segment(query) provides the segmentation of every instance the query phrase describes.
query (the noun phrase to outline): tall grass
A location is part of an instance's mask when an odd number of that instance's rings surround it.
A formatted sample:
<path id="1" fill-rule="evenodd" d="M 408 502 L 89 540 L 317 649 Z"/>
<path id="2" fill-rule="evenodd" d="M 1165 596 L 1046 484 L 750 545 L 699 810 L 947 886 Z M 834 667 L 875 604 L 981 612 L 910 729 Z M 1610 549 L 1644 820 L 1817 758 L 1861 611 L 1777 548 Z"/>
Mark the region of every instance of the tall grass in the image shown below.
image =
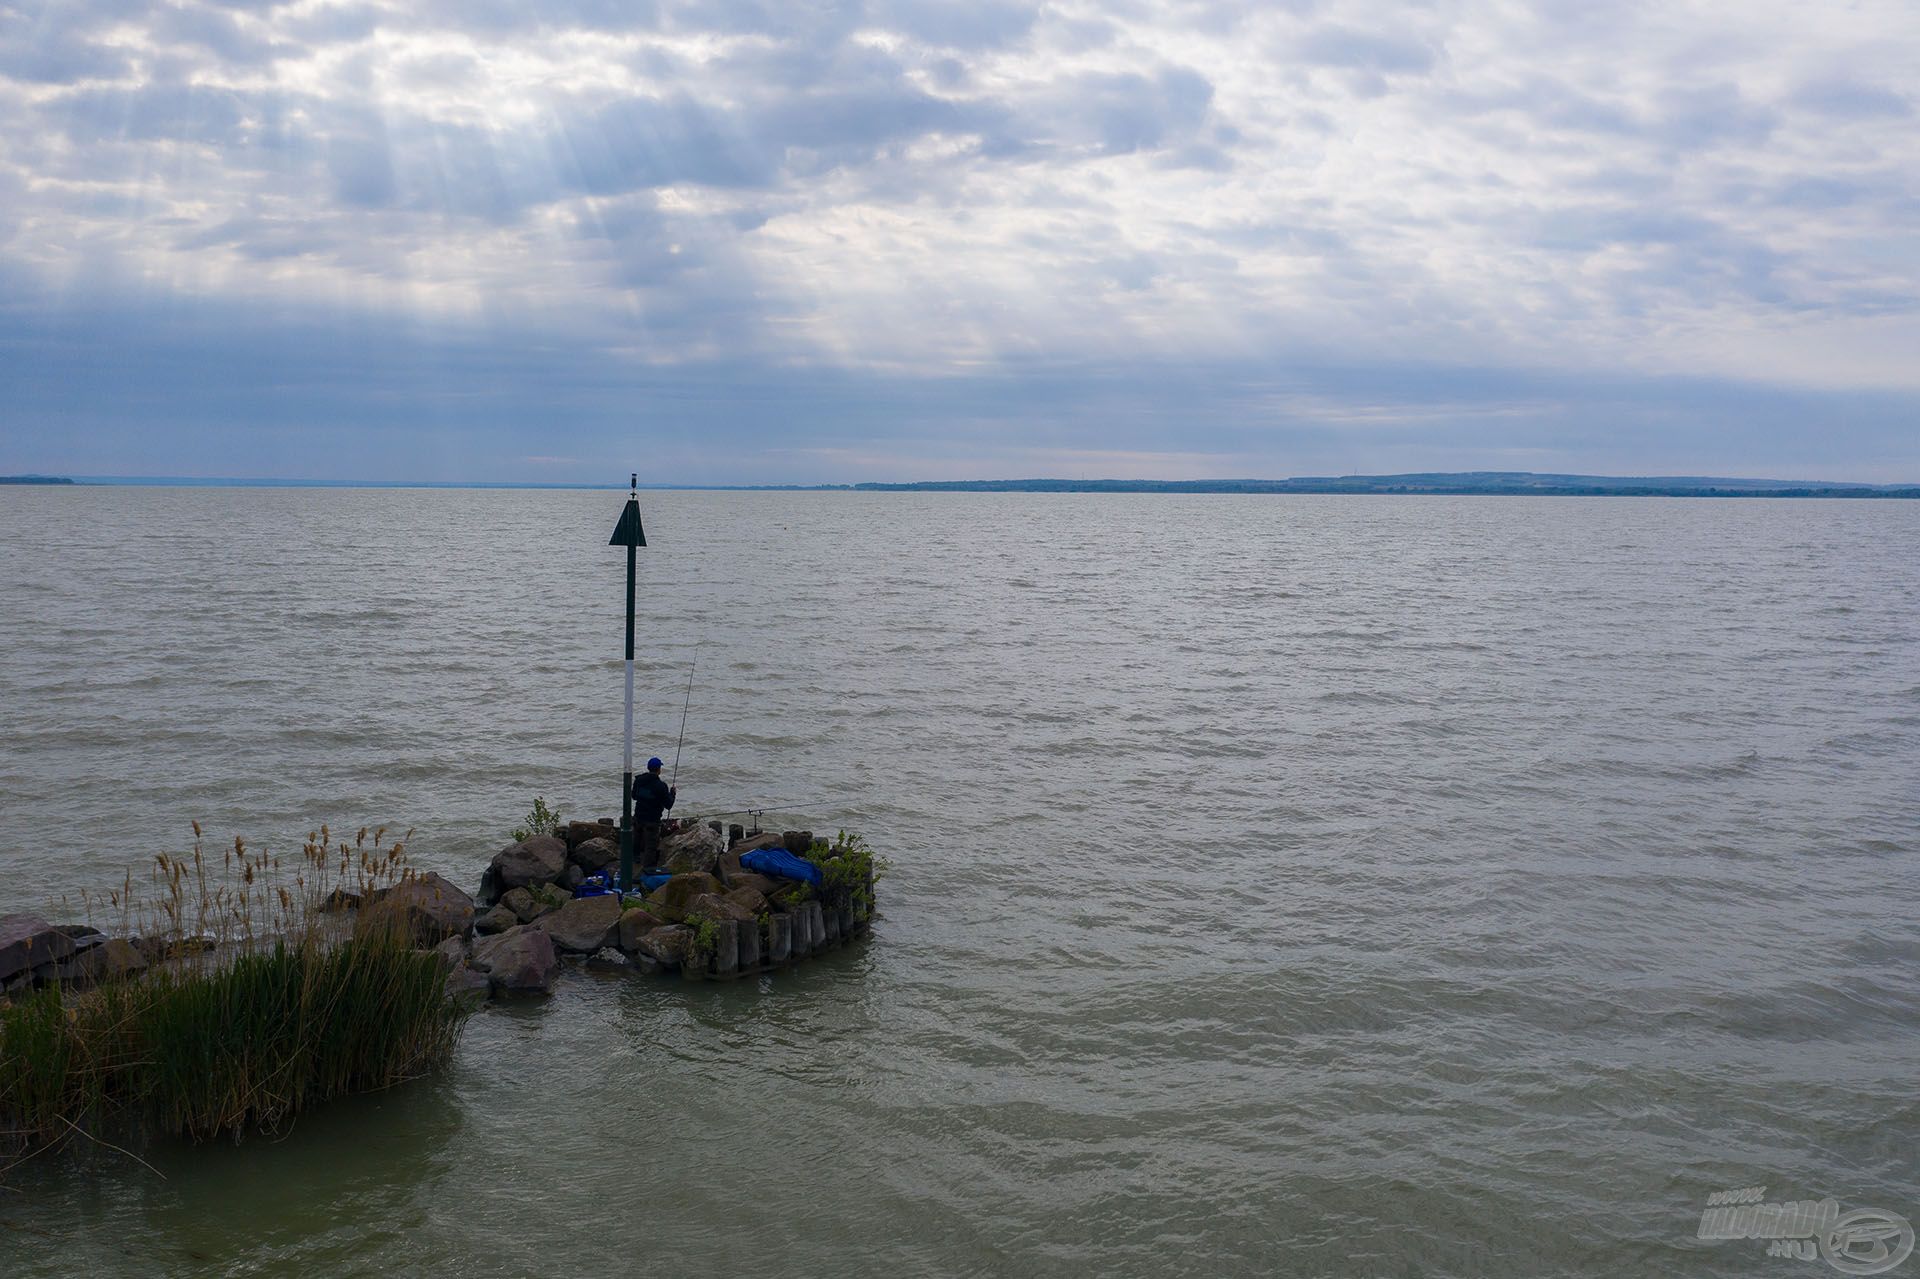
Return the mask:
<path id="1" fill-rule="evenodd" d="M 402 843 L 382 848 L 384 832 L 335 845 L 323 826 L 288 865 L 237 840 L 218 864 L 203 852 L 197 824 L 191 854 L 157 856 L 150 874 L 157 895 L 139 893 L 130 873 L 104 904 L 119 916 L 118 935 L 137 935 L 157 962 L 143 975 L 78 993 L 48 986 L 0 1010 L 0 1146 L 21 1157 L 80 1136 L 124 1132 L 175 1134 L 195 1139 L 281 1128 L 302 1110 L 330 1098 L 387 1086 L 429 1072 L 450 1057 L 468 1012 L 447 1000 L 439 957 L 412 949 L 395 927 L 352 932 L 326 907 L 348 895 L 364 900 L 409 877 Z"/>

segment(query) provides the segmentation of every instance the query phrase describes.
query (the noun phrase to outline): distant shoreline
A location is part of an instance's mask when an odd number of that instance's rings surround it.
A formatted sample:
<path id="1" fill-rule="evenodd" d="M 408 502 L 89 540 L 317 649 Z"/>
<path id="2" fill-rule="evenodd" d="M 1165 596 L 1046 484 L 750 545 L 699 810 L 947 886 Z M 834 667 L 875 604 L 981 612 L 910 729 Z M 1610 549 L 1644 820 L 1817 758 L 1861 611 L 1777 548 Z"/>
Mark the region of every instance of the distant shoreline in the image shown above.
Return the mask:
<path id="1" fill-rule="evenodd" d="M 1752 498 L 1877 498 L 1920 499 L 1920 485 L 1792 481 L 1714 477 L 1626 477 L 1498 472 L 1466 472 L 1365 476 L 1198 480 L 1054 479 L 959 480 L 830 484 L 641 484 L 640 488 L 653 491 L 1033 493 L 1502 496 Z M 185 477 L 60 477 L 0 475 L 0 484 L 285 488 L 393 488 L 571 490 L 607 491 L 625 489 L 625 484 L 458 481 L 364 481 Z"/>

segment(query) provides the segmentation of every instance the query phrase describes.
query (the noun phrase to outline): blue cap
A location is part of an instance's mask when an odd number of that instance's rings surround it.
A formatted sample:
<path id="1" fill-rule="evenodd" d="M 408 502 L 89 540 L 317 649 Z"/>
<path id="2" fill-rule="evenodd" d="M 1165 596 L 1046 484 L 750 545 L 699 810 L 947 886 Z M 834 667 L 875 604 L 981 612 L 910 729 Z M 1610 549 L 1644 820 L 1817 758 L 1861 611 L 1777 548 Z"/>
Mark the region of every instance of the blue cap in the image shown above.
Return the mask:
<path id="1" fill-rule="evenodd" d="M 663 761 L 657 757 L 651 757 L 647 763 L 648 770 L 655 770 L 660 769 L 663 765 Z"/>

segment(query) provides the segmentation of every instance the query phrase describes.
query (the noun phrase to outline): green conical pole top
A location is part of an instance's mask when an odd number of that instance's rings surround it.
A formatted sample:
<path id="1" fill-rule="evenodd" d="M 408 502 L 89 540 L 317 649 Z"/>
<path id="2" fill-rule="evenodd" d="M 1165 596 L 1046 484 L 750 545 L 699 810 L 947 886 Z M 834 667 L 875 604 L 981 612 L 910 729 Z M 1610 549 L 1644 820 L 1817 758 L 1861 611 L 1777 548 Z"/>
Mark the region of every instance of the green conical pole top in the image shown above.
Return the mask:
<path id="1" fill-rule="evenodd" d="M 616 527 L 609 541 L 609 545 L 643 547 L 647 546 L 636 497 L 630 497 L 624 508 Z"/>

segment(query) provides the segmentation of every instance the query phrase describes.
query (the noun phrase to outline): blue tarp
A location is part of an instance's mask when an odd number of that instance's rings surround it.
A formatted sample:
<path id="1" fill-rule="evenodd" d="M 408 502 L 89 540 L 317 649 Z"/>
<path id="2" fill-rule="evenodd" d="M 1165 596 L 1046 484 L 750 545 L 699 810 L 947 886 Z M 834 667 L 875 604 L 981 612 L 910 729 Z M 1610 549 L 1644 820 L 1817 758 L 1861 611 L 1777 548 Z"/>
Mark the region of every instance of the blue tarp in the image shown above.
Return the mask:
<path id="1" fill-rule="evenodd" d="M 744 869 L 771 876 L 805 882 L 817 887 L 823 882 L 822 872 L 815 864 L 783 848 L 753 850 L 742 855 L 740 861 Z"/>
<path id="2" fill-rule="evenodd" d="M 648 875 L 642 876 L 640 880 L 641 886 L 645 892 L 651 893 L 674 877 L 668 873 Z"/>

